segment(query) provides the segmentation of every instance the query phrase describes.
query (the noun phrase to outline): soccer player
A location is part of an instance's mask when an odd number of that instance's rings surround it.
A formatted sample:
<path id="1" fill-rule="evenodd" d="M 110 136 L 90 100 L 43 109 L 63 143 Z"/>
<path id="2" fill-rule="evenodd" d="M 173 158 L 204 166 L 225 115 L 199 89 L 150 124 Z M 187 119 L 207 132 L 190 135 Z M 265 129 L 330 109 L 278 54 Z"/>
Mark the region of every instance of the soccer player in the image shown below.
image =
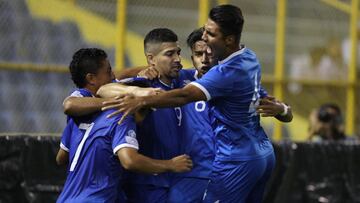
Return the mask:
<path id="1" fill-rule="evenodd" d="M 180 152 L 191 156 L 195 167 L 190 171 L 186 173 L 173 174 L 172 182 L 169 193 L 168 202 L 179 203 L 201 202 L 204 193 L 208 184 L 211 172 L 212 172 L 212 163 L 215 155 L 214 150 L 215 146 L 214 139 L 214 134 L 211 125 L 211 118 L 208 104 L 204 101 L 198 101 L 182 106 L 182 123 L 181 130 L 182 134 L 180 142 Z M 199 78 L 209 70 L 216 63 L 206 52 L 206 43 L 201 39 L 202 33 L 202 29 L 197 29 L 188 36 L 187 43 L 192 52 L 191 58 L 195 69 L 185 69 L 180 72 L 179 80 L 180 84 L 179 88 L 185 86 L 186 84 Z"/>
<path id="2" fill-rule="evenodd" d="M 60 148 L 56 159 L 58 164 L 64 164 L 69 162 L 67 179 L 62 192 L 59 197 L 57 202 L 125 202 L 125 197 L 122 192 L 121 187 L 121 181 L 123 168 L 136 171 L 147 173 L 182 172 L 189 171 L 193 164 L 187 155 L 178 156 L 168 160 L 158 160 L 149 158 L 138 153 L 138 143 L 136 137 L 136 125 L 133 117 L 129 117 L 123 124 L 117 125 L 118 119 L 107 119 L 106 117 L 109 112 L 101 112 L 80 118 L 70 117 L 62 136 Z M 95 48 L 93 49 L 81 49 L 73 55 L 73 59 L 70 65 L 70 71 L 74 82 L 80 89 L 76 92 L 84 97 L 95 95 L 96 92 L 101 85 L 111 82 L 113 78 L 113 74 L 105 52 Z"/>
<path id="3" fill-rule="evenodd" d="M 178 106 L 197 101 L 210 101 L 214 118 L 214 128 L 216 146 L 215 151 L 215 159 L 213 165 L 213 170 L 204 200 L 206 202 L 261 202 L 266 182 L 269 178 L 275 163 L 274 152 L 270 141 L 260 125 L 260 117 L 256 110 L 259 105 L 261 72 L 260 65 L 254 52 L 239 44 L 244 20 L 240 8 L 232 5 L 220 5 L 210 10 L 209 17 L 204 29 L 203 38 L 213 56 L 219 60 L 219 64 L 212 68 L 202 78 L 187 85 L 183 88 L 162 93 L 155 96 L 139 97 L 128 95 L 123 97 L 120 111 L 124 112 L 123 118 L 140 108 L 147 107 L 159 107 Z M 280 120 L 289 123 L 292 119 L 290 107 L 286 106 L 274 116 Z M 260 113 L 268 114 L 265 110 L 259 109 Z"/>
<path id="4" fill-rule="evenodd" d="M 147 115 L 141 124 L 139 124 L 138 138 L 140 146 L 140 153 L 153 158 L 160 159 L 166 159 L 180 154 L 179 144 L 180 138 L 180 128 L 182 124 L 182 110 L 178 107 L 170 108 L 157 109 Z M 180 56 L 180 49 L 177 36 L 174 32 L 166 28 L 157 28 L 152 30 L 145 36 L 144 43 L 144 50 L 148 65 L 156 69 L 159 73 L 159 77 L 152 81 L 152 87 L 160 88 L 166 91 L 176 88 L 178 84 L 176 79 L 179 75 L 179 73 L 182 68 Z M 145 175 L 135 173 L 130 176 L 127 193 L 131 202 L 166 202 L 168 197 L 169 188 L 171 183 L 171 174 Z"/>

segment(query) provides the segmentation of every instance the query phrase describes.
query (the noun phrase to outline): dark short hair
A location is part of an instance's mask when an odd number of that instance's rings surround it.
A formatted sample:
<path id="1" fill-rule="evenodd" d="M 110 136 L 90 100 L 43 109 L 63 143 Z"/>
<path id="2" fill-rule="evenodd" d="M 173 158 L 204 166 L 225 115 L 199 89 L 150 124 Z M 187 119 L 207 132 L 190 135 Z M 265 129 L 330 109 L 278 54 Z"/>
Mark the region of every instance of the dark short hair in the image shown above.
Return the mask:
<path id="1" fill-rule="evenodd" d="M 213 8 L 211 10 L 209 14 L 209 18 L 217 24 L 220 28 L 221 33 L 225 36 L 234 35 L 237 42 L 240 42 L 241 35 L 243 27 L 244 21 L 244 20 L 241 9 L 240 8 L 233 5 L 225 4 L 227 5 L 220 5 Z"/>
<path id="2" fill-rule="evenodd" d="M 322 122 L 328 123 L 330 122 L 334 124 L 339 125 L 343 123 L 343 119 L 341 110 L 339 106 L 335 104 L 331 103 L 325 103 L 319 107 L 318 114 L 318 119 Z"/>
<path id="3" fill-rule="evenodd" d="M 200 29 L 197 29 L 190 33 L 190 34 L 187 39 L 187 44 L 192 50 L 192 48 L 197 41 L 201 41 L 202 40 L 203 28 L 198 28 Z"/>
<path id="4" fill-rule="evenodd" d="M 157 28 L 152 30 L 145 36 L 144 43 L 144 48 L 146 52 L 148 48 L 148 44 L 152 43 L 156 43 L 173 42 L 177 42 L 178 40 L 178 38 L 176 34 L 171 30 L 167 28 Z"/>
<path id="5" fill-rule="evenodd" d="M 87 84 L 86 77 L 87 74 L 90 73 L 96 74 L 101 67 L 103 61 L 107 59 L 107 55 L 104 50 L 103 50 L 96 48 L 83 48 L 77 51 L 76 51 L 72 58 L 72 60 L 69 66 L 69 69 L 71 74 L 71 78 L 77 87 L 82 88 Z"/>

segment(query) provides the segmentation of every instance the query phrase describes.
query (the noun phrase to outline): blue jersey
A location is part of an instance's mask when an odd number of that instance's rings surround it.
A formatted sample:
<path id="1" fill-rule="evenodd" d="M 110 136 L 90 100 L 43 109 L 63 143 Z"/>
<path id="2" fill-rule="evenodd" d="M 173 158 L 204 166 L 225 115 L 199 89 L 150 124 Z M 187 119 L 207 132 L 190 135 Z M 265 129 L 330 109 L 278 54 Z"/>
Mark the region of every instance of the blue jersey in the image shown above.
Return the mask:
<path id="1" fill-rule="evenodd" d="M 68 123 L 70 119 L 74 119 L 72 120 L 77 124 L 91 122 L 92 119 L 93 121 L 93 116 L 96 114 L 88 114 L 90 115 L 78 116 L 67 116 L 67 121 Z M 77 89 L 72 92 L 69 97 L 94 97 L 90 91 L 84 88 L 79 88 L 81 89 Z"/>
<path id="2" fill-rule="evenodd" d="M 68 175 L 62 192 L 57 202 L 95 202 L 99 201 L 106 202 L 118 202 L 122 193 L 120 186 L 123 170 L 116 154 L 119 149 L 126 147 L 138 149 L 138 144 L 136 138 L 136 126 L 133 117 L 129 117 L 120 125 L 116 124 L 121 117 L 121 115 L 108 119 L 105 117 L 114 110 L 99 113 L 91 123 L 81 123 L 77 126 L 71 118 L 63 133 L 61 140 L 61 148 L 69 152 L 69 156 Z"/>
<path id="3" fill-rule="evenodd" d="M 56 202 L 118 202 L 124 199 L 123 193 L 121 189 L 121 182 L 123 170 L 117 155 L 116 154 L 118 150 L 124 147 L 129 147 L 138 149 L 138 143 L 136 139 L 136 125 L 134 120 L 131 116 L 126 119 L 121 125 L 116 124 L 121 117 L 121 114 L 107 120 L 106 116 L 115 110 L 109 110 L 111 111 L 101 112 L 77 121 L 70 117 L 66 127 L 63 132 L 60 145 L 61 148 L 69 153 L 68 175 L 62 192 Z M 87 89 L 81 89 L 76 93 L 82 93 L 82 96 L 89 96 Z M 86 120 L 87 122 L 78 123 Z"/>
<path id="4" fill-rule="evenodd" d="M 191 83 L 203 91 L 212 106 L 212 115 L 215 119 L 215 129 L 216 153 L 215 160 L 224 161 L 242 161 L 262 158 L 274 152 L 270 141 L 260 125 L 260 118 L 256 111 L 256 107 L 258 106 L 260 97 L 263 92 L 260 85 L 261 75 L 260 65 L 254 52 L 246 48 L 242 49 L 234 53 L 221 62 L 216 66 L 210 69 L 202 78 Z"/>
<path id="5" fill-rule="evenodd" d="M 181 144 L 181 153 L 186 154 L 190 156 L 193 162 L 194 166 L 190 172 L 177 174 L 179 176 L 188 177 L 192 177 L 209 178 L 212 170 L 212 165 L 214 158 L 214 134 L 213 130 L 211 126 L 211 119 L 209 107 L 207 102 L 203 101 L 199 101 L 197 102 L 190 103 L 181 107 L 183 111 L 181 131 L 182 133 L 180 142 Z M 182 70 L 179 77 L 180 87 L 184 86 L 188 83 L 197 79 L 197 72 L 193 69 L 188 69 L 186 70 Z"/>
<path id="6" fill-rule="evenodd" d="M 154 159 L 170 159 L 180 154 L 180 143 L 179 141 L 182 112 L 180 106 L 175 108 L 159 108 L 149 113 L 139 125 L 138 132 L 138 140 L 140 146 L 139 153 Z M 155 175 L 149 175 L 134 173 L 131 177 L 131 181 L 137 184 L 148 184 L 163 187 L 169 187 L 170 185 L 168 173 L 164 173 Z M 174 80 L 170 86 L 163 83 L 159 80 L 154 80 L 151 85 L 156 88 L 161 88 L 165 90 L 171 90 L 177 85 Z"/>

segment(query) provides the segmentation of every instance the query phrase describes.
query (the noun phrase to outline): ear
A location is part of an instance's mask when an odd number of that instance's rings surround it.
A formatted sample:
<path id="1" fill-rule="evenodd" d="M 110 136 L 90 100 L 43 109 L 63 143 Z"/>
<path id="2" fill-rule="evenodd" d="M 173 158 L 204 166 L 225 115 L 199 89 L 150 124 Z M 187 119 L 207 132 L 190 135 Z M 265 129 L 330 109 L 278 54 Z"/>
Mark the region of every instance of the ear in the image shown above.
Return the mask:
<path id="1" fill-rule="evenodd" d="M 155 58 L 153 54 L 151 53 L 146 53 L 146 55 L 147 63 L 151 66 L 155 66 L 156 62 L 155 64 Z"/>
<path id="2" fill-rule="evenodd" d="M 228 45 L 236 43 L 235 42 L 235 36 L 233 35 L 228 35 L 230 36 L 226 36 L 225 39 L 225 44 Z"/>
<path id="3" fill-rule="evenodd" d="M 96 79 L 95 75 L 91 73 L 87 73 L 85 77 L 87 84 L 92 85 L 96 85 Z"/>

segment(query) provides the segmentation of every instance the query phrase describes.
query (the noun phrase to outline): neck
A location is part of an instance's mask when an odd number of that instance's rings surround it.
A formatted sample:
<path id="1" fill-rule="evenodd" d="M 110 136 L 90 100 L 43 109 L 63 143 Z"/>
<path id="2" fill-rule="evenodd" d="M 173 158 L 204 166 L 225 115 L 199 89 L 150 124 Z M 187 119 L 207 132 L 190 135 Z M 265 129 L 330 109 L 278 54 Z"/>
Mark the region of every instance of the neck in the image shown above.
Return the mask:
<path id="1" fill-rule="evenodd" d="M 237 45 L 230 46 L 226 48 L 224 54 L 221 58 L 223 58 L 220 60 L 224 60 L 225 59 L 232 54 L 240 50 L 241 49 L 240 45 L 237 44 Z"/>
<path id="2" fill-rule="evenodd" d="M 91 92 L 91 94 L 95 96 L 97 92 L 98 89 L 100 89 L 90 85 L 85 85 L 87 86 L 83 87 Z"/>
<path id="3" fill-rule="evenodd" d="M 169 78 L 162 75 L 160 75 L 159 80 L 169 86 L 171 85 L 172 79 Z"/>

